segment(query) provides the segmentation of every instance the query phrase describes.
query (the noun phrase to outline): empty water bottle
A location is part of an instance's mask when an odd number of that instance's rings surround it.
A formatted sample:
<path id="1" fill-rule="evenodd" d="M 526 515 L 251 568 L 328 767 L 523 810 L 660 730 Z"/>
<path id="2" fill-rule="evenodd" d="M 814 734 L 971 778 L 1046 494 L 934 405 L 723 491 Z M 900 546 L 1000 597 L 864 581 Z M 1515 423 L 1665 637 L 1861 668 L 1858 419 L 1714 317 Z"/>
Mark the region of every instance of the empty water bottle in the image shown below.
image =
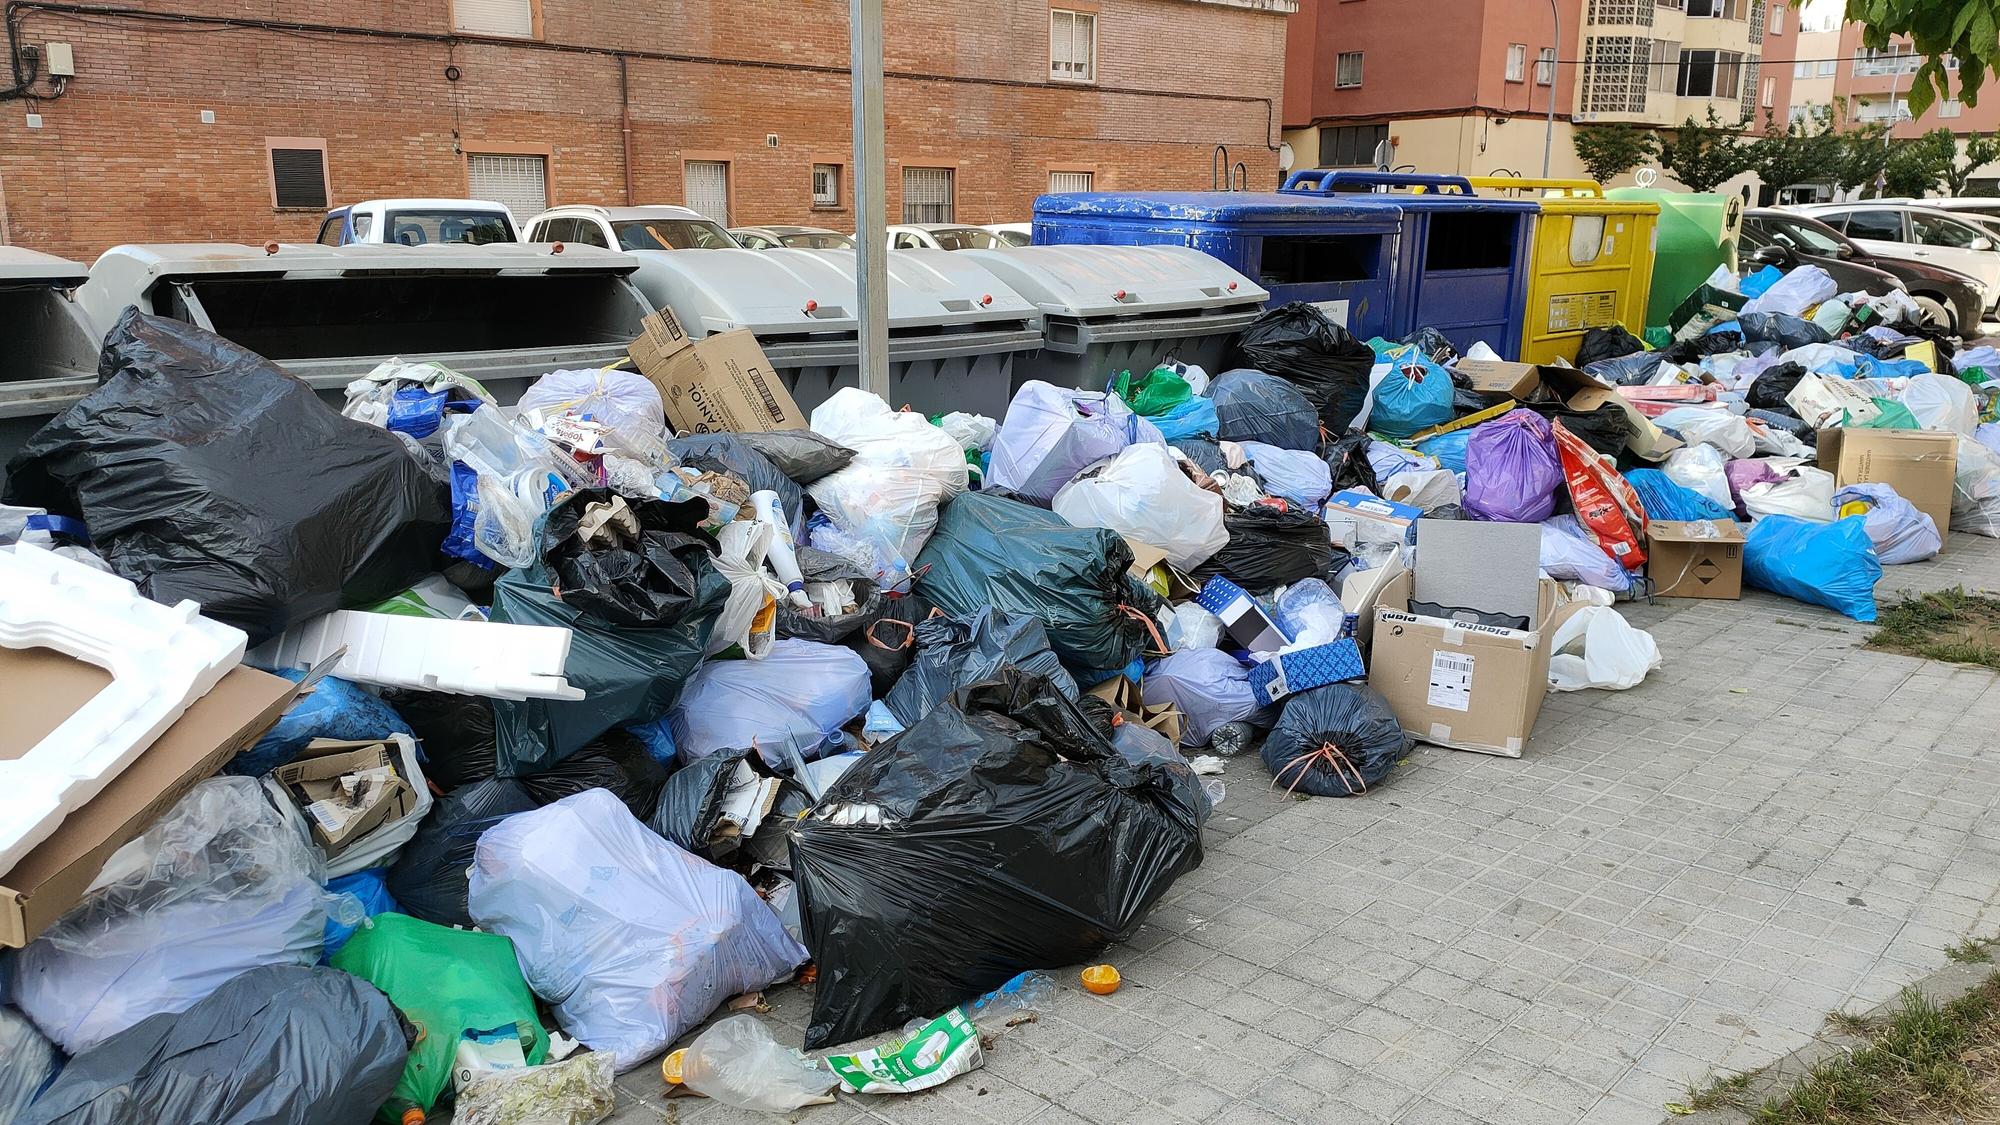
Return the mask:
<path id="1" fill-rule="evenodd" d="M 1211 749 L 1218 755 L 1224 757 L 1235 757 L 1247 752 L 1255 739 L 1255 729 L 1249 723 L 1239 720 L 1223 724 L 1215 729 L 1211 736 Z"/>

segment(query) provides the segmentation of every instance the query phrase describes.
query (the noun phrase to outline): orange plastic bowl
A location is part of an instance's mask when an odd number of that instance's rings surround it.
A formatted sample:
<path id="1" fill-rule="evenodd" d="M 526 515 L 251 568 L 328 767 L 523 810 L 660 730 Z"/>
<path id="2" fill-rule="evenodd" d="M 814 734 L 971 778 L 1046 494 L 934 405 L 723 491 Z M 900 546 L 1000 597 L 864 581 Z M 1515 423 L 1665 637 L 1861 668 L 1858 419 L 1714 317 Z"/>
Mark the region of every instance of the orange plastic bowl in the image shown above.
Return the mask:
<path id="1" fill-rule="evenodd" d="M 1081 973 L 1081 982 L 1086 990 L 1097 995 L 1108 995 L 1116 991 L 1122 983 L 1120 974 L 1116 968 L 1108 964 L 1100 964 L 1085 968 Z"/>

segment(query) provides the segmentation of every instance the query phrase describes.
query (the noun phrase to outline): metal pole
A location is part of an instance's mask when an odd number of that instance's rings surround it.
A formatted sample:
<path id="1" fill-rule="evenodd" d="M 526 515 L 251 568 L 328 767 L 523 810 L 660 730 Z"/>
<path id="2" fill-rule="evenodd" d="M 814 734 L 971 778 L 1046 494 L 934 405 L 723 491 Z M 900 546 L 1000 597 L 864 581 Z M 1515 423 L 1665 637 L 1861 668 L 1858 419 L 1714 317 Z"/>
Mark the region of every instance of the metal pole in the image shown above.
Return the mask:
<path id="1" fill-rule="evenodd" d="M 852 124 L 855 183 L 858 303 L 861 319 L 859 339 L 859 379 L 861 388 L 888 399 L 890 394 L 887 323 L 887 261 L 882 0 L 850 0 Z"/>
<path id="2" fill-rule="evenodd" d="M 1550 65 L 1552 69 L 1545 139 L 1545 148 L 1542 178 L 1549 178 L 1551 173 L 1551 159 L 1556 108 L 1562 38 L 1559 7 L 1556 0 L 1550 0 L 1551 10 L 1554 23 L 1554 43 L 1555 57 Z"/>

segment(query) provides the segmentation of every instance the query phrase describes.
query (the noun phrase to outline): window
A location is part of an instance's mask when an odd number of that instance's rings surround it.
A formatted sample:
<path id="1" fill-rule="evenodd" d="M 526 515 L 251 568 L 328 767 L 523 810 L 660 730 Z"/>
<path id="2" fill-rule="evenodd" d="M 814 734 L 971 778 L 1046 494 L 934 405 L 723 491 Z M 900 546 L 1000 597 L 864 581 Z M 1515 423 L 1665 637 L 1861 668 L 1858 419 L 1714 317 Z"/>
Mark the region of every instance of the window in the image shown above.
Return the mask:
<path id="1" fill-rule="evenodd" d="M 1684 97 L 1705 97 L 1737 99 L 1741 92 L 1741 73 L 1743 57 L 1740 53 L 1714 50 L 1682 50 L 1680 55 L 1676 93 Z"/>
<path id="2" fill-rule="evenodd" d="M 1363 76 L 1363 52 L 1344 52 L 1337 54 L 1335 84 L 1336 88 L 1353 88 L 1362 86 Z"/>
<path id="3" fill-rule="evenodd" d="M 714 221 L 725 226 L 729 223 L 729 166 L 727 161 L 689 160 L 684 163 L 684 202 L 689 208 Z"/>
<path id="4" fill-rule="evenodd" d="M 1388 137 L 1388 124 L 1329 127 L 1322 127 L 1319 134 L 1320 149 L 1318 167 L 1374 166 L 1376 150 Z"/>
<path id="5" fill-rule="evenodd" d="M 609 243 L 597 221 L 585 218 L 575 218 L 570 220 L 572 227 L 565 241 L 609 249 Z"/>
<path id="6" fill-rule="evenodd" d="M 1553 86 L 1555 79 L 1557 63 L 1556 48 L 1546 47 L 1538 50 L 1536 73 L 1536 81 L 1538 85 Z"/>
<path id="7" fill-rule="evenodd" d="M 648 249 L 733 248 L 739 244 L 718 224 L 700 219 L 656 218 L 613 222 L 613 232 L 621 249 L 630 250 Z"/>
<path id="8" fill-rule="evenodd" d="M 1937 103 L 1938 107 L 1936 115 L 1940 118 L 1956 118 L 1962 115 L 1963 106 L 1961 101 L 1957 99 L 1946 99 Z"/>
<path id="9" fill-rule="evenodd" d="M 1861 122 L 1891 122 L 1911 119 L 1907 99 L 1897 98 L 1894 102 L 1872 101 L 1859 106 L 1854 119 Z"/>
<path id="10" fill-rule="evenodd" d="M 1646 86 L 1651 91 L 1669 95 L 1676 89 L 1679 58 L 1682 50 L 1678 41 L 1653 40 L 1651 44 L 1650 63 L 1646 77 Z"/>
<path id="11" fill-rule="evenodd" d="M 916 235 L 908 233 L 898 233 L 893 240 L 893 248 L 908 249 L 923 248 L 923 243 Z"/>
<path id="12" fill-rule="evenodd" d="M 356 241 L 366 241 L 371 233 L 374 219 L 372 214 L 365 212 L 361 213 L 350 213 L 350 220 L 353 230 L 353 234 Z"/>
<path id="13" fill-rule="evenodd" d="M 1771 6 L 1767 18 L 1766 34 L 1775 35 L 1782 34 L 1786 9 L 1784 5 L 1780 4 Z"/>
<path id="14" fill-rule="evenodd" d="M 840 188 L 841 166 L 836 164 L 813 164 L 811 170 L 811 198 L 812 206 L 829 208 L 838 207 L 840 202 Z"/>
<path id="15" fill-rule="evenodd" d="M 536 34 L 536 0 L 451 0 L 454 31 L 463 33 L 521 38 L 533 38 Z"/>
<path id="16" fill-rule="evenodd" d="M 1525 81 L 1525 69 L 1527 50 L 1526 45 L 1516 43 L 1507 45 L 1505 77 L 1506 82 L 1520 83 Z"/>
<path id="17" fill-rule="evenodd" d="M 903 222 L 908 223 L 949 223 L 954 221 L 955 171 L 949 168 L 906 167 L 903 171 Z"/>
<path id="18" fill-rule="evenodd" d="M 402 245 L 416 245 L 461 243 L 483 245 L 516 241 L 510 222 L 496 210 L 426 209 L 392 210 L 385 215 L 385 241 Z"/>
<path id="19" fill-rule="evenodd" d="M 1093 190 L 1094 173 L 1087 171 L 1055 171 L 1050 174 L 1049 190 L 1051 194 L 1060 193 L 1089 192 Z"/>
<path id="20" fill-rule="evenodd" d="M 1646 108 L 1648 80 L 1655 68 L 1648 66 L 1658 41 L 1643 38 L 1591 36 L 1585 42 L 1581 111 L 1595 113 L 1643 113 Z"/>
<path id="21" fill-rule="evenodd" d="M 324 245 L 339 245 L 345 216 L 340 214 L 325 219 L 316 238 L 316 243 Z"/>
<path id="22" fill-rule="evenodd" d="M 1854 211 L 1848 214 L 1844 232 L 1851 238 L 1896 242 L 1905 241 L 1901 213 L 1887 210 Z"/>
<path id="23" fill-rule="evenodd" d="M 466 158 L 470 197 L 506 204 L 515 215 L 533 215 L 547 209 L 547 158 L 539 155 L 488 154 L 468 154 Z"/>
<path id="24" fill-rule="evenodd" d="M 1833 77 L 1837 72 L 1838 60 L 1819 60 L 1816 65 L 1816 73 L 1818 77 Z"/>
<path id="25" fill-rule="evenodd" d="M 1088 83 L 1094 81 L 1094 39 L 1095 15 L 1052 8 L 1050 30 L 1050 79 L 1056 81 Z"/>
<path id="26" fill-rule="evenodd" d="M 1912 73 L 1917 67 L 1919 61 L 1913 52 L 1913 48 L 1908 43 L 1894 43 L 1884 50 L 1864 47 L 1855 61 L 1853 72 L 1855 76 L 1875 76 Z"/>
<path id="27" fill-rule="evenodd" d="M 1832 235 L 1808 225 L 1785 220 L 1765 220 L 1771 235 L 1775 240 L 1802 252 L 1823 256 L 1836 257 L 1841 255 L 1844 244 Z"/>
<path id="28" fill-rule="evenodd" d="M 1793 69 L 1793 75 L 1794 79 L 1804 79 L 1809 77 L 1809 72 L 1810 64 L 1806 62 L 1795 62 Z"/>
<path id="29" fill-rule="evenodd" d="M 773 249 L 777 244 L 761 235 L 748 232 L 738 232 L 734 236 L 739 244 L 746 249 L 757 250 Z"/>
<path id="30" fill-rule="evenodd" d="M 1946 218 L 1912 213 L 1910 217 L 1917 243 L 1933 246 L 1968 249 L 1978 240 L 1986 237 L 1985 233 L 1966 223 Z"/>
<path id="31" fill-rule="evenodd" d="M 1775 78 L 1765 76 L 1762 80 L 1761 105 L 1765 108 L 1773 108 L 1775 104 Z"/>
<path id="32" fill-rule="evenodd" d="M 282 138 L 267 142 L 274 209 L 305 209 L 321 211 L 327 207 L 329 198 L 324 142 Z"/>
<path id="33" fill-rule="evenodd" d="M 1685 10 L 1688 16 L 1693 17 L 1735 20 L 1743 19 L 1750 14 L 1752 0 L 1687 0 Z"/>

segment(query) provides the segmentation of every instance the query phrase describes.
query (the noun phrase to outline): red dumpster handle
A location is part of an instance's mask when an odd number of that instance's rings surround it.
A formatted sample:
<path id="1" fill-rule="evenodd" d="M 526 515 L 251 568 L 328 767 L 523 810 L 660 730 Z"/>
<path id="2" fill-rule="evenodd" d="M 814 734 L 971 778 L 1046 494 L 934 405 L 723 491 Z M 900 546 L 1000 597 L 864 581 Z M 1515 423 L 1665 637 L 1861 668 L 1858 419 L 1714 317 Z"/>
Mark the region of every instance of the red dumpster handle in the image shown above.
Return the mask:
<path id="1" fill-rule="evenodd" d="M 1402 186 L 1425 189 L 1438 194 L 1448 189 L 1458 194 L 1473 195 L 1471 184 L 1463 176 L 1415 173 L 1400 173 L 1354 170 L 1302 170 L 1291 172 L 1280 191 L 1307 194 L 1321 194 L 1330 192 L 1337 186 L 1383 187 Z"/>

